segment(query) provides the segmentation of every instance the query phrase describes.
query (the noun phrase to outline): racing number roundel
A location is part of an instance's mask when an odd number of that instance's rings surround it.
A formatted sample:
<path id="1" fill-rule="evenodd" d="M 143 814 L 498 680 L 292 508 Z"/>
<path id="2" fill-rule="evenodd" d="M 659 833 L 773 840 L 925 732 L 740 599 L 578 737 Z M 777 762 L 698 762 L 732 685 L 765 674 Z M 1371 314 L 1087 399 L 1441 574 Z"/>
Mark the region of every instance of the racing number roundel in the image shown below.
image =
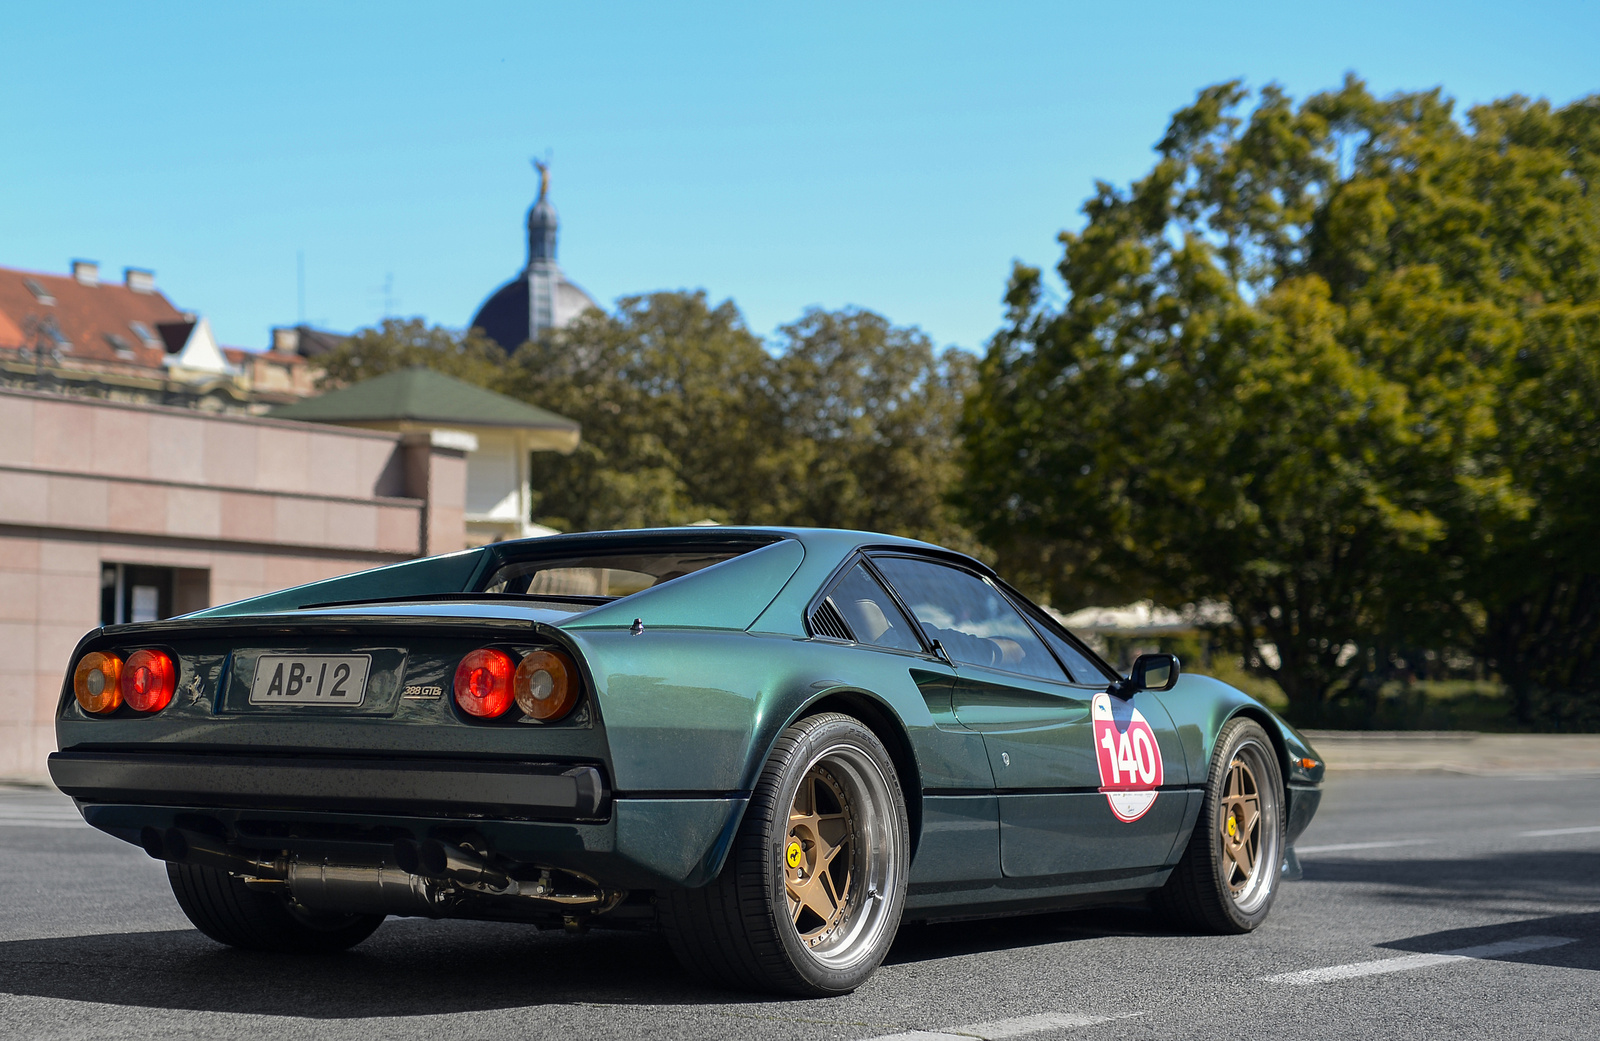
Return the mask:
<path id="1" fill-rule="evenodd" d="M 1115 816 L 1126 823 L 1138 820 L 1155 804 L 1163 778 L 1161 754 L 1153 731 L 1143 715 L 1129 702 L 1119 702 L 1118 711 L 1114 714 L 1109 694 L 1100 693 L 1092 701 L 1092 716 L 1101 787 Z"/>

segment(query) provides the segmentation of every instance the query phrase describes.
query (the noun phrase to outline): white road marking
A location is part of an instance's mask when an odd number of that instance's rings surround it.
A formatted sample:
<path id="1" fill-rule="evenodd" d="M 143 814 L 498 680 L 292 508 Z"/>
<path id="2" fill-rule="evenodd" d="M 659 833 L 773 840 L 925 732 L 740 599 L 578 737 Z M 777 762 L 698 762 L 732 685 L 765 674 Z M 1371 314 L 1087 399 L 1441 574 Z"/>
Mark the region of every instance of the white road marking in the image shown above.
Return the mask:
<path id="1" fill-rule="evenodd" d="M 1117 1016 L 1095 1016 L 1073 1013 L 1044 1013 L 1030 1016 L 1011 1018 L 950 1028 L 940 1031 L 915 1030 L 876 1037 L 868 1041 L 972 1041 L 976 1039 L 987 1041 L 1019 1037 L 1048 1030 L 1088 1026 L 1141 1014 L 1139 1012 Z"/>
<path id="2" fill-rule="evenodd" d="M 1408 840 L 1396 840 L 1311 846 L 1298 846 L 1294 847 L 1296 854 L 1301 855 L 1309 853 L 1316 853 L 1383 848 L 1428 844 L 1436 841 L 1431 839 L 1410 839 Z"/>
<path id="3" fill-rule="evenodd" d="M 1529 831 L 1520 833 L 1520 837 L 1541 837 L 1596 833 L 1600 833 L 1600 826 L 1575 827 Z"/>
<path id="4" fill-rule="evenodd" d="M 1373 975 L 1415 970 L 1447 963 L 1478 959 L 1490 959 L 1560 946 L 1577 941 L 1573 938 L 1550 936 L 1530 936 L 1519 939 L 1437 953 L 1412 955 L 1354 963 L 1304 971 L 1278 974 L 1261 977 L 1265 981 L 1297 985 L 1325 983 Z"/>
<path id="5" fill-rule="evenodd" d="M 7 814 L 0 817 L 0 827 L 70 828 L 84 828 L 89 826 L 81 819 L 70 819 L 62 817 L 22 817 Z"/>
<path id="6" fill-rule="evenodd" d="M 6 804 L 0 801 L 0 827 L 81 828 L 87 826 L 81 816 L 68 804 Z"/>

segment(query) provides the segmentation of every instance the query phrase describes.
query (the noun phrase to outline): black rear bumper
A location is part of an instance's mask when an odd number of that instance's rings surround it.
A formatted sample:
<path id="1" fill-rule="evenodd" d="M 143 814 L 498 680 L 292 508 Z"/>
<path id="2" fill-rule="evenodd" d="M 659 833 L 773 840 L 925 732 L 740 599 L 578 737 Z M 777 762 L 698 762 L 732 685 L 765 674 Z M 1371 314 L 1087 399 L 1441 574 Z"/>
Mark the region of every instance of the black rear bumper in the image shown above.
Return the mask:
<path id="1" fill-rule="evenodd" d="M 593 766 L 545 763 L 302 757 L 257 757 L 230 755 L 103 752 L 56 752 L 49 756 L 49 770 L 56 787 L 79 801 L 144 805 L 334 811 L 350 813 L 566 821 L 594 821 L 608 819 L 611 799 L 600 770 Z"/>

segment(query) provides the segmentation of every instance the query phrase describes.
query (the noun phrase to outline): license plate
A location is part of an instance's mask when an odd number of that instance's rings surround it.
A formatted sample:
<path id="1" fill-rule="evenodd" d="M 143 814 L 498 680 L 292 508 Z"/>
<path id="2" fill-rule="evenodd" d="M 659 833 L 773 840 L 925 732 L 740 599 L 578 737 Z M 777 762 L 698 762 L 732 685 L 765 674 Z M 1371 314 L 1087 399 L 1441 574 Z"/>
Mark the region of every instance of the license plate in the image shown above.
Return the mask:
<path id="1" fill-rule="evenodd" d="M 257 660 L 248 702 L 253 705 L 282 704 L 356 706 L 363 702 L 371 660 L 371 655 L 262 655 Z"/>

